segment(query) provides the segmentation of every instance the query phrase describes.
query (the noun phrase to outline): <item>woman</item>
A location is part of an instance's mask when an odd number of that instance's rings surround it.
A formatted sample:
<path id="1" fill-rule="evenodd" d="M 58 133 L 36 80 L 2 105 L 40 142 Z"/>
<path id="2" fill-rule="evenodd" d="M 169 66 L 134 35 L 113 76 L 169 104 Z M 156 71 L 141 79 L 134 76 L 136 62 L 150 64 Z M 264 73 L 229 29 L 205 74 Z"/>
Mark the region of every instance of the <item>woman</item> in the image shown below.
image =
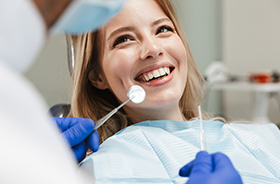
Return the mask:
<path id="1" fill-rule="evenodd" d="M 92 118 L 95 121 L 105 115 L 122 102 L 127 99 L 126 93 L 131 85 L 137 84 L 143 87 L 147 94 L 146 100 L 142 103 L 136 105 L 132 103 L 127 104 L 122 111 L 112 118 L 98 130 L 102 141 L 127 126 L 138 122 L 150 119 L 158 119 L 189 120 L 198 116 L 198 112 L 197 108 L 202 100 L 201 88 L 204 80 L 197 67 L 191 54 L 188 44 L 185 39 L 181 28 L 175 15 L 175 11 L 172 7 L 170 1 L 163 0 L 159 2 L 166 12 L 165 20 L 159 20 L 158 25 L 153 27 L 155 36 L 169 48 L 161 48 L 160 43 L 149 43 L 149 41 L 137 46 L 132 45 L 122 50 L 124 43 L 117 42 L 129 42 L 132 36 L 127 35 L 116 38 L 116 34 L 108 40 L 104 36 L 109 34 L 107 26 L 95 32 L 79 36 L 73 36 L 76 53 L 76 64 L 74 74 L 74 85 L 73 96 L 71 106 L 71 116 Z M 104 75 L 105 70 L 110 70 L 115 71 L 115 66 L 111 64 L 116 62 L 114 61 L 118 59 L 120 70 L 118 72 L 124 74 L 124 69 L 130 68 L 134 73 L 122 77 L 132 78 L 124 85 L 110 81 Z M 142 69 L 147 70 L 146 66 L 150 72 L 145 71 L 145 75 L 151 75 L 153 70 L 158 69 L 168 70 L 172 74 L 160 79 L 149 82 L 143 81 L 145 77 L 139 75 Z M 161 93 L 153 86 L 157 85 L 168 80 L 173 76 L 182 82 L 173 85 L 174 82 L 166 85 L 165 89 Z M 164 107 L 163 114 L 152 113 L 148 112 L 153 115 L 145 114 L 147 106 L 151 110 L 155 109 L 158 113 L 160 108 L 170 99 L 168 98 L 173 98 L 170 107 Z M 132 108 L 137 108 L 137 112 L 141 113 L 141 117 L 136 117 L 134 112 L 132 115 Z M 168 51 L 171 58 L 166 59 L 166 54 L 160 49 L 164 49 Z M 137 67 L 131 68 L 134 64 L 138 64 L 136 60 L 143 61 Z M 112 91 L 116 88 L 118 89 L 124 87 L 123 91 Z M 138 23 L 138 29 L 142 29 L 143 24 Z M 163 117 L 167 110 L 169 117 Z M 117 24 L 115 19 L 109 21 Z M 177 117 L 173 119 L 170 114 Z M 162 58 L 160 62 L 157 57 Z M 146 12 L 152 17 L 149 11 Z M 113 39 L 117 39 L 114 44 Z M 134 40 L 130 42 L 139 42 Z M 150 102 L 152 98 L 153 104 Z M 140 109 L 144 108 L 144 112 Z M 176 60 L 171 62 L 171 59 Z M 169 89 L 172 85 L 172 90 Z M 101 68 L 108 67 L 105 69 Z"/>
<path id="2" fill-rule="evenodd" d="M 202 100 L 201 88 L 203 83 L 203 79 L 195 64 L 176 17 L 175 12 L 169 0 L 129 0 L 120 13 L 104 26 L 96 32 L 72 37 L 74 43 L 76 64 L 73 75 L 74 87 L 71 111 L 70 116 L 88 118 L 96 120 L 102 117 L 127 99 L 126 93 L 131 86 L 137 84 L 144 88 L 146 92 L 146 99 L 141 104 L 128 103 L 114 116 L 98 129 L 102 144 L 99 151 L 87 157 L 82 164 L 82 166 L 93 168 L 97 182 L 110 183 L 120 182 L 129 183 L 183 183 L 185 179 L 179 177 L 178 170 L 188 161 L 192 160 L 199 149 L 199 121 L 195 120 L 198 116 L 198 106 Z M 261 148 L 268 142 L 272 142 L 280 146 L 280 137 L 274 125 L 251 126 L 247 125 L 234 125 L 224 124 L 218 121 L 204 121 L 208 152 L 214 152 L 221 151 L 229 155 L 245 182 L 269 183 L 276 183 L 280 181 L 279 166 L 279 160 L 274 161 L 280 154 L 278 150 L 268 146 Z M 268 132 L 275 137 L 265 136 Z"/>

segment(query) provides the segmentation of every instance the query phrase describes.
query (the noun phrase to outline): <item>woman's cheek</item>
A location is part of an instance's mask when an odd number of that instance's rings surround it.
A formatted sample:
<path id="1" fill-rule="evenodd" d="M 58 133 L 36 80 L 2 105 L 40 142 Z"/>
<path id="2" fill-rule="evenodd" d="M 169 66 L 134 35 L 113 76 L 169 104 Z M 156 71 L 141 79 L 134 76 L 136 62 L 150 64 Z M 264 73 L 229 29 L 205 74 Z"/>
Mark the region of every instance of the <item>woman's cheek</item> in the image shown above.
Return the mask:
<path id="1" fill-rule="evenodd" d="M 114 73 L 117 76 L 114 76 L 120 78 L 127 77 L 131 72 L 131 70 L 133 66 L 135 58 L 133 57 L 132 53 L 126 50 L 116 52 L 113 56 L 112 54 L 111 57 L 107 58 L 108 61 L 104 67 L 105 68 L 107 68 L 107 73 L 111 75 L 112 74 Z"/>
<path id="2" fill-rule="evenodd" d="M 185 47 L 182 41 L 180 40 L 182 39 L 175 39 L 172 44 L 169 45 L 169 52 L 173 57 L 174 58 L 181 64 L 187 64 L 187 52 Z M 175 44 L 176 46 L 173 45 Z"/>

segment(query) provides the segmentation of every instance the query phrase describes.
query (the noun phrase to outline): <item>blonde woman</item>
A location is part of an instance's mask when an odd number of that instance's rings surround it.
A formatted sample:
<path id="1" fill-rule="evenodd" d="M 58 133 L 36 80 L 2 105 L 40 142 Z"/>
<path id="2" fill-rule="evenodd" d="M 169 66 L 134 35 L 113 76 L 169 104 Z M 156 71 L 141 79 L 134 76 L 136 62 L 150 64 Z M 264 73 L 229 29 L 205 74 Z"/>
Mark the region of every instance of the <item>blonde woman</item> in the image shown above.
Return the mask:
<path id="1" fill-rule="evenodd" d="M 201 88 L 204 80 L 197 67 L 191 54 L 188 44 L 185 39 L 170 1 L 157 1 L 163 7 L 166 14 L 165 20 L 159 20 L 160 25 L 159 30 L 154 30 L 154 37 L 158 37 L 168 48 L 163 48 L 152 41 L 137 45 L 129 45 L 124 42 L 130 42 L 131 36 L 127 35 L 116 38 L 115 32 L 108 41 L 109 34 L 108 25 L 95 32 L 79 36 L 73 36 L 73 40 L 75 49 L 75 68 L 73 72 L 74 84 L 70 116 L 79 117 L 90 118 L 95 121 L 104 116 L 114 108 L 127 99 L 126 94 L 131 85 L 137 84 L 141 86 L 145 89 L 147 96 L 144 102 L 136 105 L 132 103 L 128 104 L 105 124 L 98 129 L 100 136 L 100 141 L 102 142 L 120 130 L 128 126 L 145 120 L 158 119 L 169 119 L 181 121 L 193 119 L 198 117 L 198 106 L 202 100 Z M 162 69 L 167 70 L 170 74 L 159 79 L 148 82 L 140 81 L 145 79 L 140 74 L 148 75 L 157 69 Z M 108 78 L 104 66 L 110 70 L 109 74 L 116 72 L 123 74 L 129 69 L 133 71 L 125 76 L 127 80 L 125 84 L 121 84 Z M 163 81 L 169 80 L 172 76 L 171 82 L 160 85 Z M 120 64 L 117 69 L 115 67 L 117 59 Z M 170 107 L 165 101 L 172 100 Z M 143 26 L 140 22 L 137 22 L 139 29 Z M 165 90 L 159 91 L 162 86 L 166 86 Z M 141 69 L 149 71 L 141 73 Z M 114 18 L 111 22 L 117 24 Z M 137 40 L 131 40 L 131 42 L 140 42 Z M 161 49 L 165 49 L 168 54 L 166 54 Z M 162 113 L 158 114 L 159 110 L 162 109 Z M 114 89 L 122 89 L 122 91 L 117 91 Z M 131 67 L 138 65 L 136 69 Z M 131 113 L 133 107 L 135 112 Z M 160 62 L 158 58 L 163 58 Z M 168 41 L 171 40 L 172 46 Z M 168 60 L 174 60 L 173 63 Z M 124 50 L 122 45 L 125 46 Z"/>
<path id="2" fill-rule="evenodd" d="M 141 104 L 128 103 L 104 124 L 98 129 L 101 145 L 99 150 L 86 158 L 80 165 L 93 169 L 97 183 L 182 183 L 187 180 L 179 176 L 178 171 L 187 161 L 191 161 L 200 150 L 198 107 L 202 100 L 202 92 L 203 78 L 196 66 L 170 0 L 129 0 L 120 12 L 109 22 L 97 31 L 77 36 L 72 36 L 73 45 L 75 50 L 75 68 L 73 72 L 73 95 L 69 117 L 89 118 L 95 121 L 99 119 L 123 102 L 127 100 L 127 91 L 133 85 L 140 85 L 146 92 L 146 99 Z M 273 125 L 262 125 L 224 124 L 224 122 L 209 120 L 205 114 L 203 124 L 205 129 L 207 144 L 207 150 L 211 153 L 222 152 L 229 156 L 245 183 L 280 183 L 280 161 L 275 159 L 280 157 L 280 137 L 278 129 Z M 186 170 L 182 170 L 181 176 L 188 176 L 201 161 L 199 156 L 206 154 L 206 167 L 201 167 L 203 172 L 205 168 L 209 170 L 207 174 L 198 172 L 205 177 L 197 176 L 198 181 L 189 179 L 188 183 L 212 183 L 242 183 L 238 172 L 226 172 L 235 171 L 231 165 L 228 169 L 216 169 L 230 174 L 212 175 L 219 163 L 231 163 L 224 154 L 209 154 L 201 151 L 197 159 L 188 165 Z M 276 149 L 267 144 L 272 142 L 279 147 Z"/>

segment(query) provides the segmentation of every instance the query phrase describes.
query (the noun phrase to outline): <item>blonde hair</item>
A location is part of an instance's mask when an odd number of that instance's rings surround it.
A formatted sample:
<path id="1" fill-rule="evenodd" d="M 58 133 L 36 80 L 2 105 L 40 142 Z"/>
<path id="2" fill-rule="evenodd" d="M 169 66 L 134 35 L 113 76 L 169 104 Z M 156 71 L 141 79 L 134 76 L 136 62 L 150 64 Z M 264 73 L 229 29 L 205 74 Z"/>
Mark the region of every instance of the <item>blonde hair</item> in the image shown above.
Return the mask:
<path id="1" fill-rule="evenodd" d="M 99 31 L 96 31 L 77 36 L 72 36 L 73 45 L 75 49 L 75 67 L 73 71 L 73 91 L 71 103 L 71 110 L 69 116 L 76 117 L 90 118 L 95 121 L 104 116 L 119 104 L 114 95 L 108 90 L 100 90 L 96 88 L 90 83 L 89 77 L 89 73 L 92 69 L 97 76 L 102 70 L 99 64 L 99 59 L 102 53 L 102 44 Z M 178 21 L 178 19 L 172 4 L 170 0 L 157 0 L 158 3 L 173 23 L 178 34 L 184 43 L 187 53 L 188 69 L 186 86 L 179 103 L 180 109 L 186 120 L 189 120 L 198 117 L 198 106 L 202 100 L 202 87 L 204 80 L 195 63 L 188 44 Z M 100 142 L 102 142 L 118 131 L 132 124 L 132 123 L 123 110 L 120 110 L 104 124 L 98 129 L 100 137 Z"/>

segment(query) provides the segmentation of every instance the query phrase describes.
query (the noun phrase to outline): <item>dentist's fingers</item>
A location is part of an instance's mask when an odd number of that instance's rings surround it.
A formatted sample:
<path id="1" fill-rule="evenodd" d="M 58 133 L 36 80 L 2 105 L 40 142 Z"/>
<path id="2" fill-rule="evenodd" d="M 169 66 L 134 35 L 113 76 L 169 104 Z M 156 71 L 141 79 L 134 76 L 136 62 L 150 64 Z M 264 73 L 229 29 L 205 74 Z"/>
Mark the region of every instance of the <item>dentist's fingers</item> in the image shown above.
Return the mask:
<path id="1" fill-rule="evenodd" d="M 183 167 L 180 169 L 179 174 L 181 176 L 187 176 L 199 174 L 203 173 L 208 174 L 206 173 L 211 173 L 211 172 L 213 169 L 213 167 L 211 155 L 210 155 L 205 151 L 199 151 L 201 152 L 197 153 L 195 160 L 194 160 L 187 164 Z"/>
<path id="2" fill-rule="evenodd" d="M 98 150 L 99 146 L 99 135 L 97 130 L 94 130 L 94 132 L 90 134 L 86 141 L 87 141 L 87 144 L 90 149 L 94 152 L 96 152 Z"/>

